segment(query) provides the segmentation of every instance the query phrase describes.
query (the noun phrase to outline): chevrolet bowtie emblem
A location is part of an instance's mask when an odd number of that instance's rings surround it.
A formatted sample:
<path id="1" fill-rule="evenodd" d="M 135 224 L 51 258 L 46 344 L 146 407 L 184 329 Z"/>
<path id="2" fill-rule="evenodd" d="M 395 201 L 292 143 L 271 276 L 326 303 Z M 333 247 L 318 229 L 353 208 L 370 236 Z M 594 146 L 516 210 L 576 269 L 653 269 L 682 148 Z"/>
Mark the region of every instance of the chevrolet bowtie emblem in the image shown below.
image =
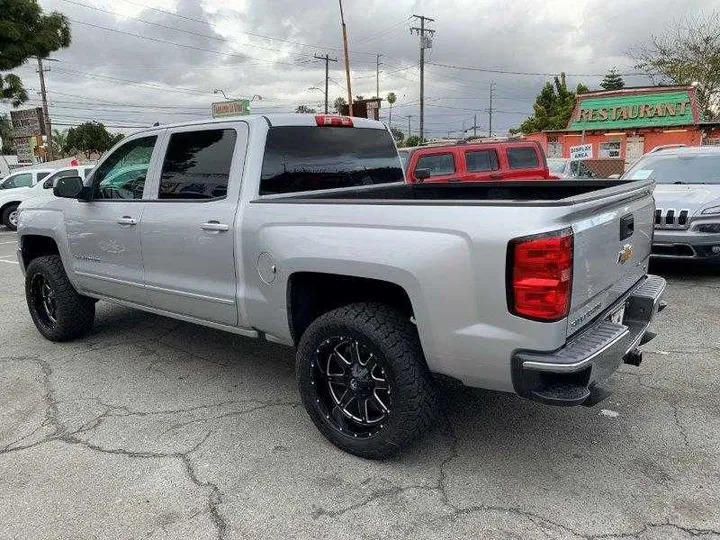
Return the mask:
<path id="1" fill-rule="evenodd" d="M 625 244 L 619 253 L 617 263 L 620 264 L 625 264 L 632 256 L 634 251 L 631 244 Z"/>

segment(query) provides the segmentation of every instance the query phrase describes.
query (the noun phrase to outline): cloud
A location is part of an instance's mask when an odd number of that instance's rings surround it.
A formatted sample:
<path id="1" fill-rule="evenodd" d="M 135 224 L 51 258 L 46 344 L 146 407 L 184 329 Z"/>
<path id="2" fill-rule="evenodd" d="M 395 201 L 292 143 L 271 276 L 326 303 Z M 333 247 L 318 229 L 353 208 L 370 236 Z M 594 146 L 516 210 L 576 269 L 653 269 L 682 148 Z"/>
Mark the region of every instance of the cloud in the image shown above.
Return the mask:
<path id="1" fill-rule="evenodd" d="M 94 117 L 118 125 L 143 125 L 200 118 L 209 113 L 210 103 L 219 97 L 211 92 L 216 87 L 233 96 L 263 95 L 263 102 L 253 102 L 256 112 L 292 111 L 299 103 L 321 108 L 324 96 L 311 86 L 324 87 L 324 64 L 312 56 L 326 53 L 340 61 L 331 65 L 330 101 L 346 94 L 338 6 L 333 0 L 234 0 L 206 0 L 202 3 L 191 0 L 43 0 L 43 9 L 60 11 L 72 18 L 95 26 L 73 23 L 73 46 L 53 55 L 61 62 L 51 63 L 47 79 L 52 102 L 52 116 L 67 124 Z M 351 55 L 353 95 L 375 95 L 375 53 L 381 53 L 381 96 L 392 90 L 399 96 L 393 115 L 395 125 L 407 127 L 407 115 L 417 130 L 419 86 L 418 37 L 410 33 L 412 13 L 434 17 L 434 47 L 427 51 L 426 88 L 426 128 L 434 135 L 471 126 L 476 113 L 482 131 L 487 126 L 490 82 L 495 81 L 494 130 L 503 132 L 530 114 L 537 91 L 551 77 L 498 74 L 450 69 L 436 65 L 477 66 L 499 70 L 600 75 L 615 65 L 622 71 L 633 69 L 628 50 L 654 32 L 661 32 L 679 12 L 675 0 L 548 0 L 542 3 L 516 0 L 400 0 L 393 2 L 345 0 Z M 720 8 L 720 0 L 688 0 L 681 5 L 683 14 Z M 18 71 L 29 88 L 38 89 L 33 66 Z M 596 88 L 600 76 L 569 77 L 570 85 L 580 82 Z M 645 78 L 628 78 L 627 84 L 644 84 Z M 177 108 L 142 108 L 143 104 Z M 138 35 L 183 46 L 142 39 Z"/>

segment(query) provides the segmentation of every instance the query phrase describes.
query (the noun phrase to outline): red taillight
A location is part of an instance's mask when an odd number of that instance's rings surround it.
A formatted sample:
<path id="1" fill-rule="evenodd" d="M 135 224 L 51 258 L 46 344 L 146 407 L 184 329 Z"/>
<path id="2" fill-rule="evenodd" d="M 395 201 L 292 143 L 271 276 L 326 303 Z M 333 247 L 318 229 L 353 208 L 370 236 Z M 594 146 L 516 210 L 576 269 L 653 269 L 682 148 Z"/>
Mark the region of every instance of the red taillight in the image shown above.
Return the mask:
<path id="1" fill-rule="evenodd" d="M 513 314 L 530 319 L 548 322 L 559 320 L 567 316 L 570 304 L 572 277 L 573 249 L 573 240 L 572 231 L 568 229 L 557 233 L 513 240 L 509 245 L 508 262 L 508 297 L 509 309 Z"/>
<path id="2" fill-rule="evenodd" d="M 317 126 L 323 126 L 346 127 L 353 127 L 353 121 L 351 117 L 335 115 L 316 115 L 315 117 Z"/>

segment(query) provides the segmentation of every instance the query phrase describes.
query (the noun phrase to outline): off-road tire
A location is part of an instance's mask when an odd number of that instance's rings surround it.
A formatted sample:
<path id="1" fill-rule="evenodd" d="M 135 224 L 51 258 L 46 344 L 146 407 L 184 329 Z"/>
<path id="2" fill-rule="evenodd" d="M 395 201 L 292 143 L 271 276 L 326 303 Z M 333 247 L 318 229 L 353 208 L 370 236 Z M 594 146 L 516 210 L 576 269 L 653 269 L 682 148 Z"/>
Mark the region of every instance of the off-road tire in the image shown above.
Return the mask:
<path id="1" fill-rule="evenodd" d="M 2 224 L 6 227 L 11 231 L 16 231 L 17 227 L 11 223 L 10 218 L 11 214 L 16 211 L 19 205 L 17 204 L 12 204 L 7 207 L 3 210 L 1 218 L 2 220 Z"/>
<path id="2" fill-rule="evenodd" d="M 57 342 L 68 341 L 79 338 L 85 335 L 92 329 L 95 315 L 95 301 L 78 293 L 71 284 L 64 269 L 60 256 L 56 255 L 37 257 L 31 261 L 26 270 L 26 281 L 25 285 L 26 299 L 31 316 L 38 330 L 46 339 Z M 56 309 L 55 323 L 50 322 L 43 315 L 33 297 L 33 281 L 37 276 L 41 276 L 53 290 Z"/>
<path id="3" fill-rule="evenodd" d="M 300 396 L 309 415 L 316 426 L 327 439 L 339 448 L 357 456 L 370 459 L 383 459 L 403 449 L 426 432 L 431 426 L 435 416 L 436 400 L 435 388 L 424 358 L 416 327 L 407 317 L 391 307 L 377 303 L 355 303 L 331 311 L 321 316 L 312 323 L 303 334 L 298 347 L 296 361 L 296 373 Z M 391 407 L 383 426 L 373 435 L 359 439 L 351 433 L 344 432 L 335 425 L 319 400 L 317 377 L 313 376 L 319 350 L 326 341 L 335 336 L 346 336 L 359 341 L 380 357 L 385 370 L 385 375 L 390 384 L 392 399 Z"/>

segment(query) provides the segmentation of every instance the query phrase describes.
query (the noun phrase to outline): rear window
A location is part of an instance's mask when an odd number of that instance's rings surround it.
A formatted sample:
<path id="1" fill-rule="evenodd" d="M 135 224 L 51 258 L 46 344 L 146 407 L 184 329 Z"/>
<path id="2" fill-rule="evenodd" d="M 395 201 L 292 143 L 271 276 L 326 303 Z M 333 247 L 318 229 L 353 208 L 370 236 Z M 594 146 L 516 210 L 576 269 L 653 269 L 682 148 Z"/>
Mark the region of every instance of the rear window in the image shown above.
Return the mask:
<path id="1" fill-rule="evenodd" d="M 281 126 L 270 128 L 267 138 L 260 185 L 260 195 L 280 194 L 372 185 L 404 181 L 403 171 L 393 139 L 386 130 L 338 127 Z"/>
<path id="2" fill-rule="evenodd" d="M 415 170 L 422 169 L 429 169 L 430 172 L 430 176 L 436 176 L 449 175 L 455 173 L 455 169 L 454 156 L 449 153 L 445 153 L 441 154 L 437 154 L 421 156 L 418 160 L 416 165 Z"/>
<path id="3" fill-rule="evenodd" d="M 522 169 L 539 168 L 539 160 L 536 152 L 533 147 L 515 147 L 513 148 L 508 148 L 507 151 L 508 162 L 511 169 Z"/>
<path id="4" fill-rule="evenodd" d="M 497 153 L 495 150 L 478 150 L 466 152 L 466 162 L 468 171 L 473 172 L 478 172 L 491 171 L 499 169 L 499 165 Z"/>

